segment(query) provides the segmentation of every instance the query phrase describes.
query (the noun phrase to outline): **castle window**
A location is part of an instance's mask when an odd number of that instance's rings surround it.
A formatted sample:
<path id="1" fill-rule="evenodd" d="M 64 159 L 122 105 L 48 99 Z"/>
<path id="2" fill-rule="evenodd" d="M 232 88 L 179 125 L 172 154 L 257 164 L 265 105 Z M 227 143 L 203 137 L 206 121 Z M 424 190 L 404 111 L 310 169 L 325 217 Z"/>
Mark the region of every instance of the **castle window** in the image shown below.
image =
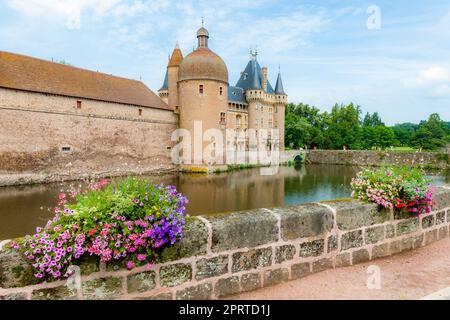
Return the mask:
<path id="1" fill-rule="evenodd" d="M 139 109 L 138 112 L 139 112 L 139 116 L 143 116 L 142 115 L 143 110 L 141 109 Z"/>
<path id="2" fill-rule="evenodd" d="M 77 109 L 81 109 L 82 105 L 82 102 L 81 101 L 77 101 Z"/>
<path id="3" fill-rule="evenodd" d="M 199 94 L 203 94 L 204 92 L 204 86 L 203 85 L 199 85 Z"/>
<path id="4" fill-rule="evenodd" d="M 220 92 L 221 97 L 223 94 L 223 87 L 220 87 L 220 91 L 219 89 Z"/>
<path id="5" fill-rule="evenodd" d="M 64 146 L 66 147 L 62 147 L 62 151 L 65 152 L 70 152 L 71 150 L 71 148 L 69 147 Z"/>
<path id="6" fill-rule="evenodd" d="M 221 112 L 220 115 L 220 124 L 225 124 L 226 120 L 226 114 L 223 112 Z"/>

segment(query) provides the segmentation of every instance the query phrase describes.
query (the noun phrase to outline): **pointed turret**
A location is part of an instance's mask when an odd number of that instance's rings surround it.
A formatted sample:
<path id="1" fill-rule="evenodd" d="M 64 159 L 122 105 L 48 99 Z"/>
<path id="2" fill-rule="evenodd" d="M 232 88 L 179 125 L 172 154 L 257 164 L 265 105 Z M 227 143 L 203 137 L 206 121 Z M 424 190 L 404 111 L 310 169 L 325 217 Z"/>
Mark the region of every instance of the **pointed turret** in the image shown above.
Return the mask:
<path id="1" fill-rule="evenodd" d="M 180 48 L 178 42 L 173 51 L 168 64 L 166 78 L 164 84 L 167 80 L 167 88 L 168 96 L 167 103 L 176 111 L 179 105 L 178 102 L 178 89 L 177 85 L 179 80 L 179 67 L 183 59 L 183 55 Z"/>
<path id="2" fill-rule="evenodd" d="M 168 84 L 168 71 L 166 70 L 164 81 L 162 86 L 159 90 L 159 91 L 163 91 L 168 90 L 169 85 Z"/>
<path id="3" fill-rule="evenodd" d="M 280 73 L 279 71 L 278 76 L 275 89 L 275 94 L 279 94 L 286 95 L 286 93 L 284 91 L 281 75 L 281 71 Z"/>
<path id="4" fill-rule="evenodd" d="M 178 43 L 177 43 L 175 48 L 174 49 L 169 62 L 168 67 L 177 66 L 179 66 L 182 60 L 183 60 L 183 56 L 180 48 Z"/>

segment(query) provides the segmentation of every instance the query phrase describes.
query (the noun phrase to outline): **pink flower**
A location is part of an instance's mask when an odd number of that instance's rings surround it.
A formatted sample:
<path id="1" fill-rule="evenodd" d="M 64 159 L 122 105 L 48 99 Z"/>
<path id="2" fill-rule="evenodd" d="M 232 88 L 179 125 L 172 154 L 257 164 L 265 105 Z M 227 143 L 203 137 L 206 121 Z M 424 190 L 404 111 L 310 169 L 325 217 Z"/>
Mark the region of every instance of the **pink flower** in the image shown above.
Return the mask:
<path id="1" fill-rule="evenodd" d="M 146 260 L 146 256 L 143 254 L 138 254 L 137 257 L 137 259 L 141 262 L 145 261 Z"/>
<path id="2" fill-rule="evenodd" d="M 133 261 L 127 261 L 126 264 L 126 268 L 130 270 L 136 267 L 135 266 L 135 265 Z"/>

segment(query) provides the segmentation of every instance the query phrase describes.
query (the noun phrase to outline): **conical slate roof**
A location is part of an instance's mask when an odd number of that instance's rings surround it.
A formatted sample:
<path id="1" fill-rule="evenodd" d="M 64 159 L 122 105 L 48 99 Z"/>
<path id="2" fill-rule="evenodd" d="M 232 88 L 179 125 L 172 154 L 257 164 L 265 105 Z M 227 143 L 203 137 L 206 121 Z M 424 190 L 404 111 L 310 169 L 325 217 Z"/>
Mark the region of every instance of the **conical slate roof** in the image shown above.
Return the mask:
<path id="1" fill-rule="evenodd" d="M 161 88 L 160 87 L 159 91 L 168 90 L 168 72 L 166 69 L 166 72 L 163 84 Z"/>
<path id="2" fill-rule="evenodd" d="M 236 86 L 244 89 L 245 90 L 263 90 L 262 83 L 262 69 L 256 59 L 251 59 L 248 63 L 245 69 L 237 83 Z M 267 82 L 267 88 L 266 93 L 274 93 L 274 90 L 268 79 Z"/>
<path id="3" fill-rule="evenodd" d="M 281 77 L 281 73 L 279 73 L 278 76 L 275 89 L 275 94 L 281 94 L 285 95 L 286 93 L 284 91 L 283 85 Z"/>

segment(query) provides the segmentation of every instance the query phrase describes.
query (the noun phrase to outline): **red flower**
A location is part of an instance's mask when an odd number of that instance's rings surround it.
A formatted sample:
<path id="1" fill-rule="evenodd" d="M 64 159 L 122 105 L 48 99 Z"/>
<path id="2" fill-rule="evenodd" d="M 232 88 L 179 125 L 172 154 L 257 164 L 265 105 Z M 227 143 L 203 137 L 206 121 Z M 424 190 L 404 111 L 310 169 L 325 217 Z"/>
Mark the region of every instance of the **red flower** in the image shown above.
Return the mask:
<path id="1" fill-rule="evenodd" d="M 93 229 L 91 229 L 88 234 L 90 236 L 91 236 L 97 232 L 97 229 L 95 228 Z"/>

